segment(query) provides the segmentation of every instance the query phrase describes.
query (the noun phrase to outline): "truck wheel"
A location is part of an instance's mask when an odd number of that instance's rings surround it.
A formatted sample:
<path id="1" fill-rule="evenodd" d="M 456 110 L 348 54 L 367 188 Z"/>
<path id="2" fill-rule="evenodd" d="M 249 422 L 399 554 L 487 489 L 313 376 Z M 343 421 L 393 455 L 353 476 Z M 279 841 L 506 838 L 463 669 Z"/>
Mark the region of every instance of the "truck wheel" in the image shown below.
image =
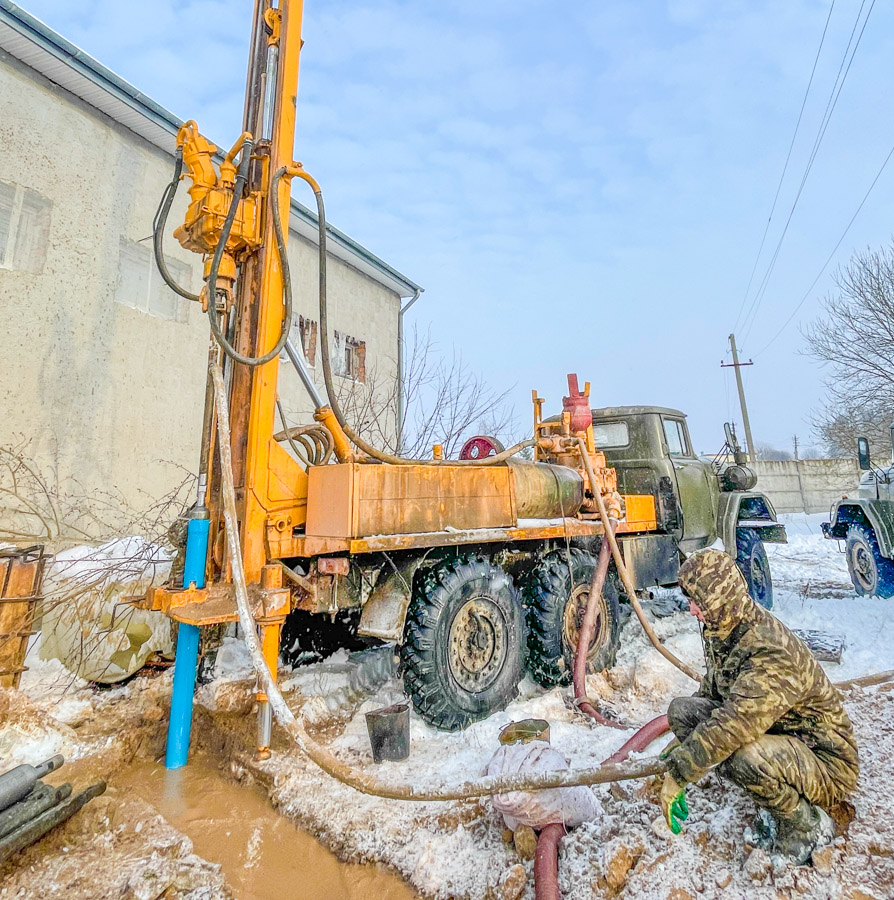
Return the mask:
<path id="1" fill-rule="evenodd" d="M 767 554 L 759 534 L 754 528 L 739 528 L 736 532 L 736 562 L 745 579 L 752 601 L 767 609 L 771 609 L 773 605 L 773 592 L 772 581 Z"/>
<path id="2" fill-rule="evenodd" d="M 548 555 L 533 572 L 526 593 L 528 636 L 528 667 L 532 677 L 540 684 L 546 687 L 571 683 L 579 628 L 583 620 L 596 561 L 593 555 L 573 548 L 569 555 L 564 551 Z M 613 567 L 606 578 L 588 658 L 588 671 L 599 672 L 614 665 L 618 647 L 620 630 L 619 586 Z"/>
<path id="3" fill-rule="evenodd" d="M 873 531 L 870 527 L 855 524 L 850 526 L 847 533 L 845 552 L 849 574 L 857 594 L 864 596 L 875 596 L 886 598 L 894 596 L 894 563 L 881 555 L 878 543 Z"/>
<path id="4" fill-rule="evenodd" d="M 419 581 L 408 611 L 401 654 L 405 689 L 419 715 L 428 723 L 441 730 L 454 731 L 505 707 L 516 695 L 521 678 L 524 624 L 520 596 L 508 574 L 490 562 L 479 560 L 458 560 L 425 574 Z"/>

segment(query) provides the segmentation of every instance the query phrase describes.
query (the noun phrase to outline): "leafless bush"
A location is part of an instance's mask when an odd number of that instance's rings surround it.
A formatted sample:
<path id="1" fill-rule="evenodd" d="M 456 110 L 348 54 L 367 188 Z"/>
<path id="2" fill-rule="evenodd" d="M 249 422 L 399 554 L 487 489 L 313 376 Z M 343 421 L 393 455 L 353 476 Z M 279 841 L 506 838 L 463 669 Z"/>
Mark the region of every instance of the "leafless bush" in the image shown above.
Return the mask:
<path id="1" fill-rule="evenodd" d="M 181 516 L 193 494 L 195 477 L 183 471 L 180 482 L 162 498 L 148 498 L 145 508 L 135 510 L 116 491 L 85 491 L 74 478 L 61 482 L 54 472 L 47 473 L 27 454 L 28 446 L 24 441 L 15 446 L 0 448 L 0 541 L 44 544 L 56 555 L 48 562 L 38 617 L 53 626 L 47 631 L 66 630 L 71 633 L 63 661 L 72 673 L 84 673 L 93 680 L 104 680 L 102 666 L 85 664 L 105 647 L 109 650 L 108 668 L 126 669 L 129 661 L 150 638 L 158 643 L 143 614 L 122 601 L 126 594 L 138 594 L 169 571 L 176 551 L 169 537 L 170 526 Z M 68 687 L 75 675 L 60 677 L 60 684 L 48 687 Z"/>
<path id="2" fill-rule="evenodd" d="M 43 468 L 29 455 L 29 442 L 22 440 L 17 444 L 0 447 L 0 541 L 45 543 L 52 549 L 84 543 L 97 543 L 119 535 L 141 535 L 150 537 L 166 529 L 187 502 L 196 477 L 178 466 L 180 482 L 162 498 L 146 497 L 145 507 L 135 508 L 118 492 L 111 490 L 88 490 L 74 478 L 60 480 L 57 472 Z"/>

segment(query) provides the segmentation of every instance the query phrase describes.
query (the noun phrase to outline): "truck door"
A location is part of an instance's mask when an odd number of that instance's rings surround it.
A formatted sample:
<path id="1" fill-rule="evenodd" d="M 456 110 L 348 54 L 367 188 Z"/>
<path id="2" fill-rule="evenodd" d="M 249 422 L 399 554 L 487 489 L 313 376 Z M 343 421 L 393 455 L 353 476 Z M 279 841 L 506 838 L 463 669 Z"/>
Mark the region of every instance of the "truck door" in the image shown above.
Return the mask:
<path id="1" fill-rule="evenodd" d="M 667 451 L 673 465 L 683 522 L 683 536 L 680 541 L 681 549 L 688 552 L 704 547 L 715 539 L 715 513 L 711 485 L 708 481 L 708 466 L 696 457 L 691 446 L 684 419 L 662 416 L 663 427 Z"/>

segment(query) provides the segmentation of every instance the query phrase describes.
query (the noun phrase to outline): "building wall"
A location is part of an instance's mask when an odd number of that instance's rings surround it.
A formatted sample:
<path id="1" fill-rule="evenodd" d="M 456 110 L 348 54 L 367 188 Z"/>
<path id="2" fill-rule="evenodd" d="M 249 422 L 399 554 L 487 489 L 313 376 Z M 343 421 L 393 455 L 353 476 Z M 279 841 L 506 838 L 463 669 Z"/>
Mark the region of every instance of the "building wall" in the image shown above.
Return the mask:
<path id="1" fill-rule="evenodd" d="M 3 374 L 0 384 L 0 448 L 17 447 L 49 481 L 70 492 L 96 500 L 103 491 L 117 495 L 130 507 L 144 509 L 196 470 L 209 330 L 202 309 L 159 286 L 151 257 L 151 225 L 157 203 L 172 171 L 172 158 L 8 56 L 0 56 L 0 201 L 14 197 L 39 220 L 16 254 L 0 254 L 0 305 L 3 311 L 0 344 Z M 334 328 L 366 342 L 368 362 L 394 379 L 399 301 L 397 294 L 339 260 L 329 258 L 329 287 Z M 316 247 L 294 234 L 290 240 L 296 312 L 317 320 Z M 200 286 L 201 260 L 167 237 L 166 254 L 193 291 Z M 280 390 L 289 412 L 306 414 L 311 406 L 295 376 L 284 374 Z M 169 218 L 169 233 L 182 218 L 188 196 L 182 186 Z"/>
<path id="2" fill-rule="evenodd" d="M 856 494 L 860 473 L 855 459 L 818 459 L 813 460 L 759 461 L 749 464 L 758 475 L 757 489 L 768 495 L 778 514 L 800 512 L 814 513 L 827 512 L 833 501 L 841 498 L 843 494 Z"/>

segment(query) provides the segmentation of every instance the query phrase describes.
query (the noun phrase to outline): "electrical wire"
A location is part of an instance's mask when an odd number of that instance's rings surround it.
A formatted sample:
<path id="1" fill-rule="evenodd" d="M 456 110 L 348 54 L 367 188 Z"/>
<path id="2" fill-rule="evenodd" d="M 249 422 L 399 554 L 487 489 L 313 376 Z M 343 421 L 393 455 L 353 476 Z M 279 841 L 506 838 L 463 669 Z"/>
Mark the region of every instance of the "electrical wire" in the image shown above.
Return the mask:
<path id="1" fill-rule="evenodd" d="M 862 0 L 854 25 L 827 102 L 816 137 L 796 194 L 769 264 L 743 321 L 744 331 L 742 338 L 743 342 L 748 336 L 754 325 L 795 211 L 816 158 L 862 38 L 870 16 L 875 4 L 875 0 L 871 2 L 855 44 L 854 39 L 867 0 Z"/>
<path id="2" fill-rule="evenodd" d="M 774 335 L 753 357 L 758 356 L 770 347 L 784 331 L 809 297 L 843 241 L 894 154 L 894 147 L 892 147 L 860 203 L 832 250 L 829 254 L 810 286 L 787 319 Z"/>
<path id="3" fill-rule="evenodd" d="M 832 0 L 804 95 L 786 157 L 773 200 L 769 216 L 767 220 L 747 286 L 738 310 L 737 316 L 732 331 L 736 330 L 747 300 L 776 207 L 784 179 L 786 174 L 811 88 L 831 17 L 836 1 Z"/>

